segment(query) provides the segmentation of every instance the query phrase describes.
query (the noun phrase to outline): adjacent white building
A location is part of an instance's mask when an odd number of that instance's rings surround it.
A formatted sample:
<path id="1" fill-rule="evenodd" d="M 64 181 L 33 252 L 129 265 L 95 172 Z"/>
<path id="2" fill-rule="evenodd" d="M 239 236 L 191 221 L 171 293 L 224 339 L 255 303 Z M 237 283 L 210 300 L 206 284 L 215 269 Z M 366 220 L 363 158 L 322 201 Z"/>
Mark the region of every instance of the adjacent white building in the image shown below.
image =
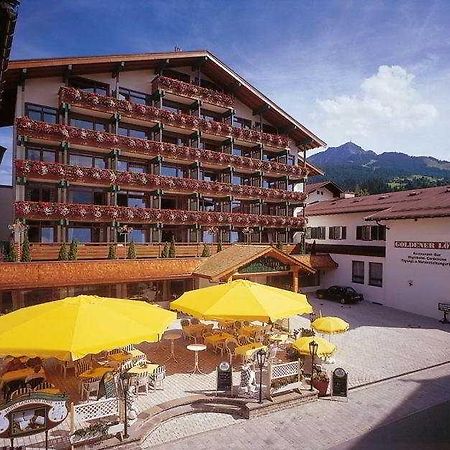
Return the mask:
<path id="1" fill-rule="evenodd" d="M 341 194 L 339 198 L 334 191 L 325 186 L 310 192 L 317 197 L 317 191 L 328 190 L 323 196 L 331 199 L 321 201 L 309 202 L 306 211 L 308 222 L 306 242 L 314 245 L 316 253 L 329 253 L 339 268 L 321 273 L 320 286 L 342 285 L 351 286 L 363 294 L 367 300 L 414 313 L 442 319 L 442 314 L 437 309 L 437 302 L 450 302 L 450 186 L 348 198 Z"/>

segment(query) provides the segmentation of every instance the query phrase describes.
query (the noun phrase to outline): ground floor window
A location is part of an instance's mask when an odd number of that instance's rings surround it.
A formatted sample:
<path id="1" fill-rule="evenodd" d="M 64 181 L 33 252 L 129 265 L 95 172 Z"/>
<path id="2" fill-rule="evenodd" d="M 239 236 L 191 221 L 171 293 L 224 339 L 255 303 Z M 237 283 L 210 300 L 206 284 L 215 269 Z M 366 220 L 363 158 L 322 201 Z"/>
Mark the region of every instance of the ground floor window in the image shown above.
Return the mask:
<path id="1" fill-rule="evenodd" d="M 369 264 L 369 285 L 378 287 L 382 287 L 383 268 L 383 264 L 381 263 L 376 263 L 372 262 L 370 263 Z"/>
<path id="2" fill-rule="evenodd" d="M 303 287 L 309 287 L 320 286 L 320 272 L 318 269 L 315 274 L 307 273 L 302 273 L 301 272 L 299 281 L 300 289 Z"/>
<path id="3" fill-rule="evenodd" d="M 352 282 L 362 284 L 364 284 L 364 262 L 362 261 L 352 261 Z"/>

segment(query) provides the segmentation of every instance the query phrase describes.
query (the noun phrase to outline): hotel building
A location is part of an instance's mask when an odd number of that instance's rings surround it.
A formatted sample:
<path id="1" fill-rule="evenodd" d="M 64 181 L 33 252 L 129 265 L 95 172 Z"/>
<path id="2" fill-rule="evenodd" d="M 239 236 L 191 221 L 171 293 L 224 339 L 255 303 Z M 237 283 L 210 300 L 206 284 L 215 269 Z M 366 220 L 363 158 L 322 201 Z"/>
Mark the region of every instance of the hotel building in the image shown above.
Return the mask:
<path id="1" fill-rule="evenodd" d="M 338 193 L 334 184 L 308 185 L 310 199 L 314 196 L 314 202 L 308 202 L 306 209 L 308 224 L 306 231 L 306 241 L 315 248 L 316 253 L 327 253 L 338 265 L 335 269 L 320 273 L 320 286 L 327 288 L 333 285 L 350 286 L 364 295 L 366 300 L 407 311 L 436 318 L 443 318 L 437 307 L 438 302 L 450 303 L 449 281 L 450 269 L 450 186 L 446 186 L 357 197 L 350 197 L 342 192 Z"/>
<path id="2" fill-rule="evenodd" d="M 205 242 L 243 243 L 267 249 L 274 243 L 292 244 L 295 233 L 304 229 L 304 184 L 307 177 L 321 172 L 306 162 L 306 151 L 325 145 L 323 141 L 272 102 L 207 50 L 169 53 L 82 57 L 13 61 L 8 64 L 0 113 L 0 126 L 14 126 L 14 217 L 26 223 L 33 261 L 55 261 L 62 242 L 79 241 L 79 260 L 107 259 L 109 243 L 118 243 L 118 257 L 125 257 L 122 241 L 135 242 L 138 261 L 148 265 L 144 275 L 132 276 L 133 283 L 153 279 L 150 272 L 158 279 L 191 279 L 178 288 L 163 288 L 165 298 L 192 286 L 192 276 Z M 183 261 L 142 260 L 160 256 L 163 242 L 176 241 L 177 257 L 184 257 L 189 268 L 182 269 Z M 97 293 L 123 296 L 131 290 L 112 286 L 110 281 Z M 89 291 L 90 281 L 73 277 L 79 286 L 65 291 L 70 294 Z M 50 270 L 63 267 L 63 263 L 49 262 Z M 170 263 L 173 268 L 166 272 L 157 265 Z M 112 261 L 104 261 L 96 270 L 101 272 Z M 125 280 L 116 275 L 117 283 L 123 285 Z M 50 283 L 41 279 L 39 289 Z M 52 297 L 64 295 L 59 292 L 46 295 Z M 19 242 L 22 236 L 15 235 L 15 241 Z M 307 273 L 315 272 L 309 267 Z"/>

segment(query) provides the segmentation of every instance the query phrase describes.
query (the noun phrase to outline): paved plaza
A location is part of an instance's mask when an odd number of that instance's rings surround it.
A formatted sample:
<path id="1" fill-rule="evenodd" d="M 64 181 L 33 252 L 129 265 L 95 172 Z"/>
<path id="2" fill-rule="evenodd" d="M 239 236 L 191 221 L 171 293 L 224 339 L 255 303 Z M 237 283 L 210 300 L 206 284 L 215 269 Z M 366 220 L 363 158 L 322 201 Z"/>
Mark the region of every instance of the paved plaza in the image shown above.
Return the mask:
<path id="1" fill-rule="evenodd" d="M 312 440 L 310 448 L 326 448 L 338 442 L 334 428 L 339 427 L 341 441 L 356 436 L 384 422 L 388 422 L 421 408 L 425 408 L 450 398 L 450 387 L 447 379 L 447 388 L 441 380 L 450 375 L 450 363 L 430 370 L 421 370 L 450 361 L 450 326 L 444 326 L 435 320 L 366 302 L 355 305 L 343 305 L 309 296 L 316 312 L 322 311 L 322 315 L 333 315 L 343 318 L 351 324 L 351 328 L 347 333 L 332 336 L 330 340 L 338 346 L 335 364 L 323 365 L 330 371 L 337 367 L 344 367 L 349 373 L 349 384 L 352 389 L 349 403 L 330 402 L 326 400 L 271 414 L 265 417 L 247 421 L 222 414 L 200 413 L 174 419 L 162 425 L 152 433 L 146 441 L 147 447 L 156 446 L 164 443 L 164 448 L 260 448 L 268 447 L 291 448 L 295 446 L 295 441 L 286 440 L 286 436 L 294 436 L 303 443 L 306 435 L 314 436 L 331 425 L 335 425 L 328 439 Z M 291 327 L 309 327 L 309 320 L 301 316 L 291 320 Z M 213 429 L 210 433 L 195 434 L 201 431 Z M 166 443 L 177 438 L 172 447 Z M 401 375 L 419 370 L 416 374 Z M 300 417 L 303 426 L 298 430 Z M 420 383 L 420 393 L 415 392 Z M 391 381 L 378 382 L 394 377 Z M 250 440 L 247 435 L 256 438 Z M 383 401 L 381 393 L 386 396 Z"/>

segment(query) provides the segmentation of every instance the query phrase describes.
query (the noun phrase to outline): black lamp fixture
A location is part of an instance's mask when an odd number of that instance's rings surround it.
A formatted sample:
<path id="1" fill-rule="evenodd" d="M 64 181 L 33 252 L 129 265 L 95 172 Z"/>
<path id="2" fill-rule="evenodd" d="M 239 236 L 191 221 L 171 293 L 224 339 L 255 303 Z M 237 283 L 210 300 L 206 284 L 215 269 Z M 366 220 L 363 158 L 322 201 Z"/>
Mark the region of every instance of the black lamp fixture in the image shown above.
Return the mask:
<path id="1" fill-rule="evenodd" d="M 130 381 L 130 379 L 127 372 L 121 372 L 120 377 L 124 399 L 124 436 L 123 436 L 126 440 L 129 436 L 128 431 L 128 396 Z"/>
<path id="2" fill-rule="evenodd" d="M 313 390 L 313 386 L 314 366 L 314 358 L 317 354 L 318 349 L 318 345 L 317 341 L 311 340 L 309 344 L 309 350 L 311 357 L 311 368 L 310 387 L 311 392 Z"/>
<path id="3" fill-rule="evenodd" d="M 259 349 L 256 353 L 256 361 L 258 366 L 260 370 L 260 377 L 259 396 L 259 403 L 262 403 L 262 374 L 263 368 L 267 358 L 267 354 L 266 350 L 262 348 L 263 349 Z"/>

